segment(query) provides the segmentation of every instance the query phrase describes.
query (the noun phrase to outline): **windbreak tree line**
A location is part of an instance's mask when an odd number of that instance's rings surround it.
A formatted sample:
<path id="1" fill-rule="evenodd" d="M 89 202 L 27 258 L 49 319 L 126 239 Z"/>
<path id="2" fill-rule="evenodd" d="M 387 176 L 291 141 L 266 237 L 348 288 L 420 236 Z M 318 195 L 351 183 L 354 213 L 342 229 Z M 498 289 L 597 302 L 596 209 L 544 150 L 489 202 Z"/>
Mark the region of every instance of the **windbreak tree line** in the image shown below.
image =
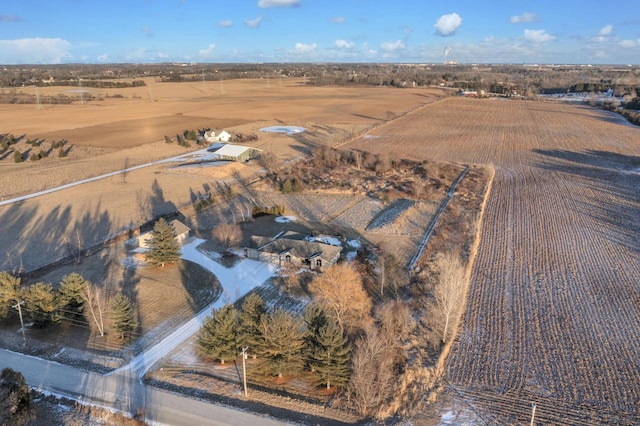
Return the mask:
<path id="1" fill-rule="evenodd" d="M 0 274 L 0 320 L 6 320 L 10 317 L 22 314 L 23 321 L 32 323 L 35 328 L 45 328 L 51 324 L 63 321 L 75 322 L 82 321 L 92 326 L 100 336 L 104 336 L 106 319 L 108 314 L 111 318 L 112 329 L 124 339 L 131 336 L 137 328 L 135 317 L 135 306 L 128 297 L 119 292 L 110 302 L 106 300 L 99 287 L 87 280 L 78 273 L 72 273 L 63 277 L 56 290 L 50 283 L 39 282 L 23 287 L 20 279 L 3 270 Z"/>
<path id="2" fill-rule="evenodd" d="M 292 314 L 280 308 L 268 312 L 264 302 L 257 294 L 251 294 L 244 301 L 239 309 L 232 305 L 227 305 L 213 311 L 205 321 L 197 337 L 197 342 L 202 353 L 222 363 L 237 359 L 243 348 L 248 348 L 247 353 L 257 360 L 256 365 L 257 373 L 265 377 L 284 377 L 306 370 L 314 374 L 317 384 L 329 388 L 347 385 L 350 372 L 351 346 L 343 328 L 317 305 L 311 304 L 305 310 L 303 315 Z"/>

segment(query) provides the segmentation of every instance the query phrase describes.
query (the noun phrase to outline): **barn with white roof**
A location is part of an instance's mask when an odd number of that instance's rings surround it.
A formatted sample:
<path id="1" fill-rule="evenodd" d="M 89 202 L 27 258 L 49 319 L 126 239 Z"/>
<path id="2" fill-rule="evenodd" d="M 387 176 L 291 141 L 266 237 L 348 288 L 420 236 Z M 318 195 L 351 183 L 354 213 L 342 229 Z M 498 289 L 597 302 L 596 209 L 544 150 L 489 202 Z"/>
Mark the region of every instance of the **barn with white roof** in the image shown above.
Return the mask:
<path id="1" fill-rule="evenodd" d="M 216 156 L 221 160 L 233 161 L 240 162 L 245 162 L 259 157 L 261 150 L 256 148 L 238 145 L 230 144 L 226 144 L 218 149 L 214 151 Z"/>

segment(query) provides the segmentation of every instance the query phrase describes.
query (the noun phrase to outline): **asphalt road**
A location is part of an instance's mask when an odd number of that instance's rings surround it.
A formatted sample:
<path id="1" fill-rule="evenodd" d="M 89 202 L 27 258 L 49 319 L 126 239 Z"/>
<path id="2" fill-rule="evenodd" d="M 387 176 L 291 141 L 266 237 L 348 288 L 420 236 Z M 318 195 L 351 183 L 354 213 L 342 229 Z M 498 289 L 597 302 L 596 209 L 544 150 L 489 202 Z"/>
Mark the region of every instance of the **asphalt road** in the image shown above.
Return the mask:
<path id="1" fill-rule="evenodd" d="M 138 380 L 134 371 L 126 371 L 107 376 L 74 368 L 69 366 L 37 358 L 0 349 L 0 366 L 11 368 L 22 373 L 30 386 L 39 390 L 51 392 L 87 403 L 131 413 L 142 409 L 147 420 L 157 424 L 178 425 L 264 425 L 268 426 L 282 425 L 286 423 L 262 416 L 245 412 L 232 408 L 218 405 L 172 393 L 144 385 Z"/>

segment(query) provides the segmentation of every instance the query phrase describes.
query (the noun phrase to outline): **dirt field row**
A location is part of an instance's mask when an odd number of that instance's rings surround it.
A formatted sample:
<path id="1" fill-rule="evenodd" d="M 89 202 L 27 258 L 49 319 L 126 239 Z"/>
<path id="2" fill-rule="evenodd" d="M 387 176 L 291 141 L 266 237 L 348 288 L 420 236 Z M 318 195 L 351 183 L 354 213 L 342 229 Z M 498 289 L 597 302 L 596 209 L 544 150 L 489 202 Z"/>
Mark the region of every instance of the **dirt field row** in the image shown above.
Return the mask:
<path id="1" fill-rule="evenodd" d="M 640 129 L 621 124 L 617 118 L 601 111 L 559 103 L 452 99 L 426 108 L 374 131 L 379 139 L 361 139 L 352 145 L 379 151 L 393 148 L 401 155 L 429 155 L 435 159 L 496 164 L 496 175 L 486 210 L 478 256 L 474 266 L 468 304 L 448 365 L 447 380 L 464 390 L 480 390 L 487 395 L 508 395 L 534 402 L 537 397 L 568 411 L 564 423 L 573 421 L 569 410 L 595 410 L 622 424 L 636 424 L 640 419 L 640 372 L 638 329 L 640 322 L 640 289 L 637 278 L 640 272 L 640 201 L 637 190 L 640 185 Z M 558 424 L 552 417 L 541 409 L 540 418 Z M 503 414 L 502 421 L 519 423 L 515 411 L 511 420 Z"/>

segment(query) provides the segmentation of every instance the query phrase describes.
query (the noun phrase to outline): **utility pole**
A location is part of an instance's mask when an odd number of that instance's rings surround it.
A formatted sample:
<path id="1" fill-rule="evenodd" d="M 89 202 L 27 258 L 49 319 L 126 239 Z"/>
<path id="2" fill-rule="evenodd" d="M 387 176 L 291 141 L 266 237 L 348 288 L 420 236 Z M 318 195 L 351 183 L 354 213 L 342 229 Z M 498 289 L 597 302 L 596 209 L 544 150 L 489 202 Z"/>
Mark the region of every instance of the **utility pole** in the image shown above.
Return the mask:
<path id="1" fill-rule="evenodd" d="M 242 350 L 242 356 L 243 376 L 243 382 L 244 396 L 247 397 L 247 389 L 246 370 L 246 363 L 247 355 L 246 351 L 248 350 L 248 347 L 243 347 Z"/>
<path id="2" fill-rule="evenodd" d="M 25 334 L 23 318 L 21 309 L 21 305 L 24 304 L 24 301 L 20 301 L 15 305 L 13 305 L 13 308 L 17 309 L 19 314 L 20 319 L 21 327 L 23 338 L 23 342 L 26 343 L 26 338 Z"/>

